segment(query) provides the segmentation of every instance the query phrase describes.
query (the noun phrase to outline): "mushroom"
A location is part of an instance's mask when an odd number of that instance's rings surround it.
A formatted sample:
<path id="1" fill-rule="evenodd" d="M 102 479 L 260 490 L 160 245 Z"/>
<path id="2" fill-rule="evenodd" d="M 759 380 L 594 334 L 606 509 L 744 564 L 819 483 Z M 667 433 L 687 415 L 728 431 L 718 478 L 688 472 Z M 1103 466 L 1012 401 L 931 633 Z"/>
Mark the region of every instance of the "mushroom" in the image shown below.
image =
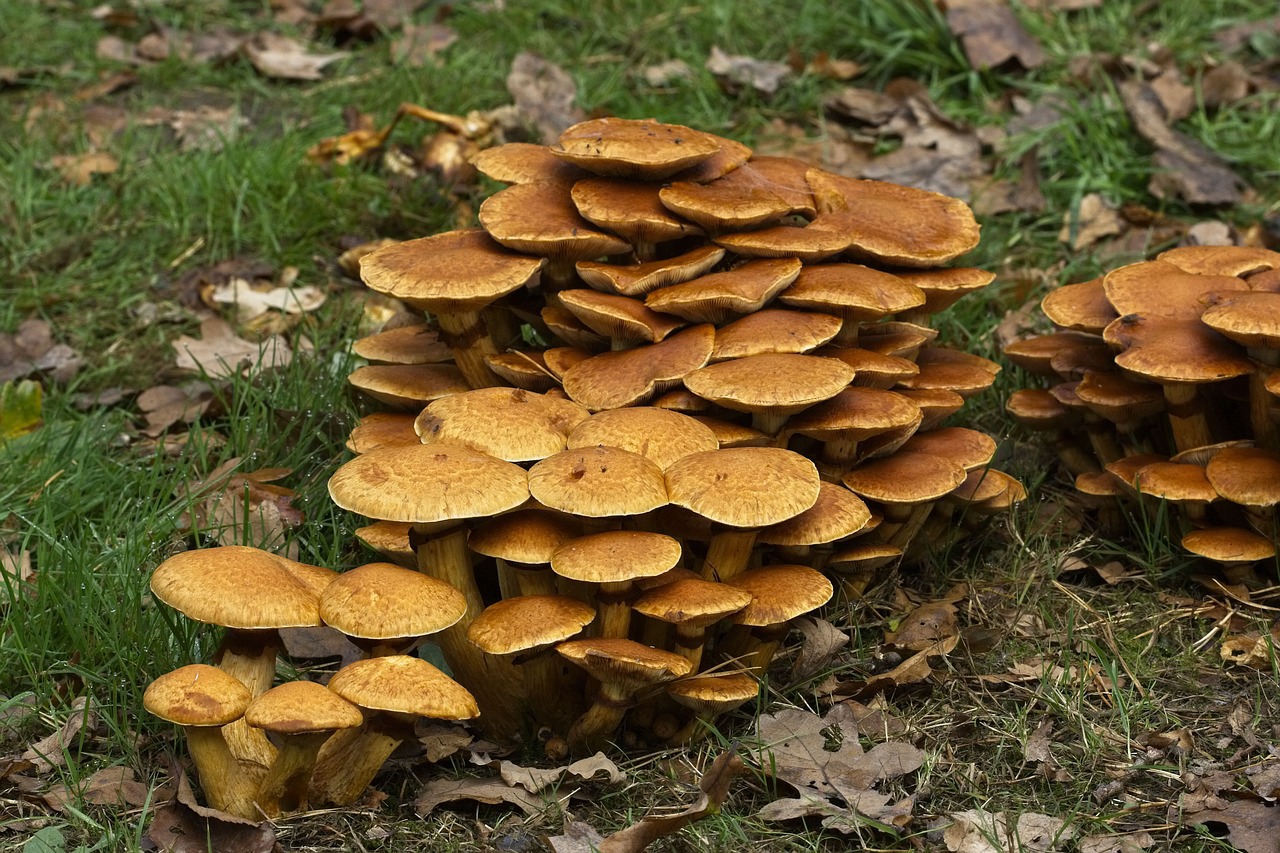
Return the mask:
<path id="1" fill-rule="evenodd" d="M 279 685 L 253 700 L 243 715 L 248 725 L 281 736 L 281 746 L 277 757 L 258 786 L 254 799 L 262 814 L 270 818 L 285 812 L 307 809 L 307 791 L 316 759 L 323 744 L 337 731 L 362 725 L 363 717 L 359 708 L 321 685 L 304 680 Z"/>
<path id="2" fill-rule="evenodd" d="M 675 651 L 689 661 L 691 672 L 698 672 L 707 638 L 707 630 L 724 618 L 741 610 L 751 602 L 749 593 L 726 584 L 686 577 L 648 589 L 636 598 L 632 606 L 636 611 L 650 618 L 673 624 L 675 628 Z"/>
<path id="3" fill-rule="evenodd" d="M 599 585 L 594 597 L 600 615 L 599 634 L 604 637 L 627 637 L 630 627 L 631 597 L 634 581 L 659 576 L 676 566 L 683 552 L 679 541 L 663 534 L 624 530 L 617 530 L 592 534 L 568 541 L 557 549 L 551 559 L 552 571 L 569 580 Z"/>
<path id="4" fill-rule="evenodd" d="M 252 698 L 249 691 L 241 681 L 217 668 L 202 664 L 191 664 L 157 678 L 144 690 L 143 705 L 149 713 L 182 727 L 203 789 L 211 807 L 253 822 L 260 818 L 253 804 L 254 791 L 262 772 L 246 774 L 224 738 L 221 727 L 241 719 Z"/>
<path id="5" fill-rule="evenodd" d="M 766 566 L 744 572 L 731 580 L 730 584 L 751 594 L 753 600 L 747 607 L 730 617 L 731 627 L 717 647 L 718 656 L 762 677 L 780 644 L 789 631 L 790 621 L 827 603 L 834 593 L 833 585 L 823 574 L 807 566 L 784 564 Z"/>
<path id="6" fill-rule="evenodd" d="M 363 565 L 342 574 L 326 587 L 320 598 L 320 616 L 326 624 L 342 633 L 371 656 L 409 653 L 426 636 L 446 629 L 460 620 L 468 610 L 465 595 L 445 581 L 389 563 L 372 563 Z"/>
<path id="7" fill-rule="evenodd" d="M 759 695 L 759 682 L 746 673 L 732 672 L 681 679 L 668 686 L 667 693 L 674 701 L 693 711 L 693 717 L 681 728 L 667 739 L 668 745 L 676 747 L 684 746 L 694 742 L 709 731 L 711 722 L 718 715 L 730 712 Z"/>

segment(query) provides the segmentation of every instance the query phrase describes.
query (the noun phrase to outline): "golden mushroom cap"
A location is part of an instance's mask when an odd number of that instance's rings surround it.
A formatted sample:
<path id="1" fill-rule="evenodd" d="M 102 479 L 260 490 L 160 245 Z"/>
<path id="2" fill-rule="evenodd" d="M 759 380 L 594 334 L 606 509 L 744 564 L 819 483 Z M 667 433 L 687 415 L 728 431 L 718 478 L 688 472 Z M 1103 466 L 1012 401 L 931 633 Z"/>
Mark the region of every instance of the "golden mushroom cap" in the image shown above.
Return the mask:
<path id="1" fill-rule="evenodd" d="M 167 605 L 198 621 L 235 629 L 260 630 L 290 627 L 314 627 L 320 625 L 318 596 L 313 587 L 299 578 L 285 559 L 260 549 L 244 546 L 224 546 L 182 552 L 164 561 L 152 574 L 150 585 L 153 594 Z"/>
<path id="2" fill-rule="evenodd" d="M 215 667 L 203 664 L 192 664 L 158 677 L 144 690 L 143 705 L 148 712 L 169 722 L 184 726 L 221 726 L 231 723 L 243 716 L 252 699 L 249 689 L 236 678 Z"/>
<path id="3" fill-rule="evenodd" d="M 245 722 L 253 727 L 281 734 L 299 734 L 330 731 L 359 726 L 363 723 L 363 716 L 359 708 L 317 682 L 293 681 L 276 686 L 254 699 L 244 713 Z"/>
<path id="4" fill-rule="evenodd" d="M 391 655 L 357 661 L 342 668 L 331 678 L 328 688 L 351 703 L 367 709 L 450 720 L 464 720 L 479 716 L 479 708 L 471 693 L 425 660 L 407 655 Z"/>

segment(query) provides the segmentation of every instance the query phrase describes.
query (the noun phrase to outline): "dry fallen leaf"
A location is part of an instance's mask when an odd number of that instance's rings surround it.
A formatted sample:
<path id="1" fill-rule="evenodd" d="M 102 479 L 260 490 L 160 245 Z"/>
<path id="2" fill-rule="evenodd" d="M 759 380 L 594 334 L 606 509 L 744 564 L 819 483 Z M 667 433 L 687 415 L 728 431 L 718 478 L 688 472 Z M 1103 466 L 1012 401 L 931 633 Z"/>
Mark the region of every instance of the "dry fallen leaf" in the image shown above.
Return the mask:
<path id="1" fill-rule="evenodd" d="M 536 129 L 541 142 L 549 145 L 555 143 L 566 128 L 585 119 L 585 112 L 576 104 L 577 90 L 575 80 L 559 66 L 533 53 L 521 51 L 513 60 L 506 84 L 517 112 L 523 121 Z"/>
<path id="2" fill-rule="evenodd" d="M 693 69 L 684 60 L 675 59 L 645 67 L 642 72 L 642 76 L 646 84 L 651 87 L 658 88 L 667 87 L 678 81 L 692 79 L 694 75 Z"/>
<path id="3" fill-rule="evenodd" d="M 428 761 L 437 763 L 470 746 L 475 737 L 462 726 L 435 721 L 430 721 L 424 718 L 415 723 L 415 736 L 424 750 L 424 754 Z"/>
<path id="4" fill-rule="evenodd" d="M 887 646 L 918 652 L 948 638 L 955 637 L 959 632 L 956 606 L 950 602 L 939 601 L 923 604 L 911 611 L 900 621 L 897 630 L 886 632 L 885 641 Z"/>
<path id="5" fill-rule="evenodd" d="M 1139 853 L 1150 848 L 1155 843 L 1155 839 L 1146 831 L 1109 835 L 1093 835 L 1080 838 L 1078 842 L 1079 853 Z"/>
<path id="6" fill-rule="evenodd" d="M 406 23 L 400 36 L 392 41 L 390 49 L 393 62 L 412 68 L 419 68 L 431 65 L 440 65 L 443 61 L 438 55 L 458 40 L 458 33 L 452 28 L 440 23 L 432 23 L 422 26 Z"/>
<path id="7" fill-rule="evenodd" d="M 211 297 L 215 303 L 235 305 L 239 322 L 247 322 L 271 310 L 292 314 L 300 314 L 316 310 L 325 302 L 326 296 L 319 288 L 312 286 L 290 287 L 274 287 L 263 290 L 257 289 L 249 282 L 240 278 L 234 278 L 214 288 Z"/>
<path id="8" fill-rule="evenodd" d="M 118 807 L 140 807 L 151 799 L 149 788 L 138 780 L 131 767 L 115 766 L 98 770 L 73 789 L 63 783 L 55 784 L 43 797 L 50 807 L 59 812 L 65 812 L 68 806 L 78 801 L 95 805 Z"/>
<path id="9" fill-rule="evenodd" d="M 160 850 L 170 853 L 206 853 L 212 849 L 221 853 L 273 853 L 277 848 L 275 832 L 269 821 L 258 824 L 238 818 L 218 810 L 198 805 L 189 782 L 180 768 L 174 767 L 171 775 L 177 778 L 177 793 L 172 801 L 158 809 L 147 829 L 147 837 Z"/>
<path id="10" fill-rule="evenodd" d="M 32 568 L 30 551 L 25 549 L 15 553 L 0 546 L 0 612 L 20 595 L 24 594 L 34 597 L 36 575 Z"/>
<path id="11" fill-rule="evenodd" d="M 1222 807 L 1176 813 L 1172 816 L 1185 824 L 1205 826 L 1212 834 L 1225 839 L 1229 844 L 1245 853 L 1276 853 L 1280 836 L 1280 810 L 1266 804 L 1246 799 L 1230 800 Z"/>
<path id="12" fill-rule="evenodd" d="M 574 762 L 566 766 L 557 768 L 545 768 L 523 767 L 509 761 L 494 762 L 489 765 L 497 769 L 502 780 L 509 785 L 522 787 L 531 793 L 538 793 L 551 788 L 558 788 L 565 780 L 592 781 L 598 774 L 604 774 L 606 784 L 620 784 L 627 776 L 600 751 L 592 756 Z"/>
<path id="13" fill-rule="evenodd" d="M 951 32 L 959 37 L 970 64 L 979 69 L 995 68 L 1012 61 L 1029 70 L 1043 64 L 1047 57 L 1042 47 L 1022 26 L 1011 8 L 998 0 L 985 0 L 985 2 L 968 2 L 961 4 L 952 4 L 945 14 Z"/>
<path id="14" fill-rule="evenodd" d="M 203 373 L 212 378 L 224 378 L 245 370 L 250 375 L 265 369 L 287 366 L 293 356 L 286 342 L 278 336 L 272 336 L 259 343 L 253 343 L 237 337 L 229 324 L 219 318 L 210 318 L 201 323 L 201 337 L 197 339 L 184 335 L 171 343 L 177 354 L 177 368 Z"/>
<path id="15" fill-rule="evenodd" d="M 296 40 L 273 33 L 259 33 L 254 39 L 244 44 L 243 50 L 255 68 L 265 76 L 282 79 L 303 80 L 319 80 L 324 67 L 350 55 L 346 52 L 319 54 L 309 52 L 306 46 Z"/>
<path id="16" fill-rule="evenodd" d="M 784 62 L 762 60 L 742 55 L 729 55 L 713 44 L 705 66 L 716 78 L 722 87 L 732 95 L 747 87 L 766 97 L 773 95 L 793 73 L 789 65 Z"/>
<path id="17" fill-rule="evenodd" d="M 1096 193 L 1090 193 L 1081 198 L 1078 206 L 1064 213 L 1064 222 L 1058 237 L 1059 241 L 1067 244 L 1073 249 L 1078 250 L 1087 248 L 1105 237 L 1122 233 L 1126 227 L 1118 212 L 1117 207 Z"/>
<path id="18" fill-rule="evenodd" d="M 112 154 L 100 151 L 91 151 L 82 154 L 72 155 L 59 155 L 52 157 L 49 163 L 50 167 L 59 171 L 64 181 L 75 186 L 87 186 L 92 180 L 94 175 L 115 173 L 120 165 L 119 160 Z"/>
<path id="19" fill-rule="evenodd" d="M 179 386 L 158 385 L 141 392 L 136 399 L 137 406 L 143 414 L 147 424 L 142 433 L 152 438 L 157 438 L 178 423 L 189 424 L 200 418 L 210 407 L 214 400 L 214 388 L 203 382 L 196 381 Z"/>
<path id="20" fill-rule="evenodd" d="M 52 327 L 45 321 L 37 317 L 22 321 L 15 333 L 0 333 L 0 383 L 36 375 L 44 376 L 56 382 L 65 383 L 72 379 L 83 365 L 83 360 L 79 353 L 67 345 L 55 343 Z"/>
<path id="21" fill-rule="evenodd" d="M 444 803 L 468 800 L 492 805 L 506 803 L 517 806 L 527 815 L 538 815 L 559 801 L 554 793 L 542 794 L 531 793 L 522 787 L 513 787 L 498 779 L 469 777 L 462 779 L 435 779 L 428 782 L 422 789 L 414 802 L 415 813 L 423 817 L 429 815 L 436 807 Z"/>
<path id="22" fill-rule="evenodd" d="M 82 731 L 86 731 L 86 737 L 90 737 L 97 724 L 96 714 L 92 709 L 88 698 L 82 696 L 75 699 L 69 708 L 67 718 L 59 730 L 38 742 L 33 744 L 22 754 L 21 758 L 33 762 L 36 773 L 43 773 L 66 763 L 66 752 L 72 749 L 79 740 Z"/>
<path id="23" fill-rule="evenodd" d="M 792 621 L 792 628 L 798 630 L 803 636 L 802 643 L 788 679 L 791 684 L 810 678 L 828 665 L 839 651 L 849 643 L 850 639 L 849 635 L 837 629 L 828 621 L 811 616 L 805 616 Z"/>
<path id="24" fill-rule="evenodd" d="M 980 809 L 971 809 L 950 815 L 953 822 L 944 832 L 943 839 L 948 851 L 955 853 L 1046 853 L 1065 850 L 1062 845 L 1071 840 L 1074 834 L 1065 820 L 1037 813 L 1023 813 L 1014 818 L 1008 813 L 990 813 Z"/>

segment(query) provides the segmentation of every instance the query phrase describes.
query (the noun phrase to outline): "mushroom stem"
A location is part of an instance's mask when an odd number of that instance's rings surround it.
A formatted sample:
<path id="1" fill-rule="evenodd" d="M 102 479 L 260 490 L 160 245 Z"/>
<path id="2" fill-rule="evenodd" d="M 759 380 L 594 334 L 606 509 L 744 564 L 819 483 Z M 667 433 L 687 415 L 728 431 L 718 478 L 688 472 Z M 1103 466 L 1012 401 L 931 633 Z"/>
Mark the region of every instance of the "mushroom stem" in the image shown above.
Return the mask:
<path id="1" fill-rule="evenodd" d="M 1215 443 L 1197 385 L 1190 383 L 1167 383 L 1162 386 L 1166 402 L 1166 407 L 1175 445 L 1178 452 Z"/>
<path id="2" fill-rule="evenodd" d="M 574 755 L 590 754 L 604 747 L 607 736 L 621 724 L 627 710 L 635 704 L 636 685 L 623 681 L 606 681 L 601 683 L 595 698 L 588 710 L 575 721 L 569 730 L 567 739 Z"/>
<path id="3" fill-rule="evenodd" d="M 266 817 L 274 817 L 281 813 L 307 809 L 307 790 L 318 754 L 322 746 L 334 733 L 329 731 L 285 735 L 276 760 L 258 786 L 256 800 L 258 806 Z"/>
<path id="4" fill-rule="evenodd" d="M 1250 376 L 1249 392 L 1251 425 L 1253 437 L 1259 446 L 1269 450 L 1280 450 L 1280 430 L 1271 416 L 1271 409 L 1275 398 L 1268 390 L 1266 386 L 1267 379 L 1280 363 L 1280 352 L 1262 348 L 1249 348 L 1246 353 L 1257 362 Z"/>
<path id="5" fill-rule="evenodd" d="M 708 551 L 702 569 L 702 577 L 707 580 L 725 582 L 740 574 L 748 567 L 753 549 L 758 535 L 758 529 L 745 529 L 727 528 L 714 534 L 708 547 Z"/>
<path id="6" fill-rule="evenodd" d="M 435 316 L 440 329 L 440 337 L 449 347 L 453 354 L 455 363 L 470 386 L 475 389 L 506 384 L 491 371 L 485 361 L 485 355 L 497 355 L 497 348 L 480 313 L 470 311 L 449 314 L 441 312 Z"/>
<path id="7" fill-rule="evenodd" d="M 208 804 L 213 808 L 248 820 L 257 821 L 261 818 L 253 801 L 256 781 L 242 772 L 239 762 L 230 749 L 219 726 L 183 726 L 189 750 Z"/>
<path id="8" fill-rule="evenodd" d="M 707 638 L 706 627 L 676 623 L 674 651 L 690 662 L 690 673 L 698 673 Z"/>
<path id="9" fill-rule="evenodd" d="M 531 710 L 537 720 L 557 732 L 563 732 L 572 721 L 583 712 L 582 684 L 573 684 L 573 676 L 578 669 L 565 663 L 551 645 L 526 659 L 522 666 Z"/>
<path id="10" fill-rule="evenodd" d="M 632 581 L 602 582 L 595 596 L 598 614 L 599 636 L 607 638 L 626 638 L 630 632 L 631 618 L 631 599 L 634 585 Z"/>
<path id="11" fill-rule="evenodd" d="M 228 630 L 214 657 L 214 664 L 224 672 L 236 678 L 248 688 L 252 697 L 260 696 L 272 687 L 275 675 L 275 666 L 279 639 L 277 631 L 252 631 Z M 245 768 L 259 777 L 276 760 L 277 752 L 263 732 L 249 725 L 241 718 L 223 728 L 223 736 L 233 755 L 244 764 L 258 766 Z"/>
<path id="12" fill-rule="evenodd" d="M 754 673 L 759 677 L 763 677 L 778 648 L 789 632 L 790 621 L 768 625 L 752 627 L 736 624 L 731 626 L 719 647 L 719 652 L 725 659 L 734 661 L 735 665 Z"/>
<path id="13" fill-rule="evenodd" d="M 363 725 L 337 732 L 321 745 L 310 777 L 309 798 L 312 804 L 328 803 L 346 805 L 356 802 L 386 761 L 405 738 L 404 723 L 395 719 L 398 715 L 387 712 L 366 712 L 366 720 Z"/>

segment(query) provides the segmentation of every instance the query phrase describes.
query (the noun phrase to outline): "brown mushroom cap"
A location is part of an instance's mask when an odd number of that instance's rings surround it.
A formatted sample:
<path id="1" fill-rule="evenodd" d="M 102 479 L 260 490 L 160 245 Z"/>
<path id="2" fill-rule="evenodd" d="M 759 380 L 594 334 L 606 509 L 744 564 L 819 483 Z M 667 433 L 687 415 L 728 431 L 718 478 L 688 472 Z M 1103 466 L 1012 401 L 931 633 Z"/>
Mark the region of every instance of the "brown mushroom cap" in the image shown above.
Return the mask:
<path id="1" fill-rule="evenodd" d="M 594 620 L 597 610 L 591 605 L 571 597 L 555 595 L 529 595 L 502 600 L 490 605 L 472 622 L 467 631 L 467 639 L 487 654 L 502 655 L 528 651 L 567 640 L 575 636 Z"/>
<path id="2" fill-rule="evenodd" d="M 394 364 L 424 364 L 445 362 L 451 360 L 453 356 L 447 345 L 440 341 L 438 331 L 424 324 L 417 324 L 398 328 L 359 338 L 351 344 L 352 353 L 375 363 Z"/>
<path id="3" fill-rule="evenodd" d="M 672 314 L 694 322 L 724 323 L 736 317 L 759 310 L 793 282 L 801 270 L 801 263 L 793 257 L 749 261 L 728 271 L 712 274 L 652 291 L 646 296 L 645 303 L 651 310 Z"/>
<path id="4" fill-rule="evenodd" d="M 671 465 L 665 473 L 671 503 L 684 507 L 714 521 L 734 527 L 746 528 L 761 527 L 782 522 L 810 508 L 818 500 L 820 479 L 814 463 L 799 454 L 779 448 L 759 447 L 743 447 L 692 454 Z"/>
<path id="5" fill-rule="evenodd" d="M 545 506 L 575 515 L 595 518 L 642 514 L 665 504 L 668 500 L 662 470 L 655 463 L 641 455 L 618 447 L 596 447 L 563 451 L 540 461 L 531 468 L 528 475 L 529 489 L 533 496 Z"/>
<path id="6" fill-rule="evenodd" d="M 568 437 L 567 448 L 572 449 L 603 445 L 617 447 L 637 453 L 650 459 L 660 468 L 664 470 L 677 460 L 691 453 L 717 449 L 719 444 L 715 435 L 710 428 L 689 416 L 665 409 L 650 407 L 633 407 L 599 412 L 579 424 Z"/>
<path id="7" fill-rule="evenodd" d="M 790 286 L 778 296 L 780 301 L 793 307 L 832 314 L 841 317 L 846 323 L 874 320 L 923 305 L 926 297 L 920 288 L 893 274 L 858 264 L 840 263 L 804 267 Z"/>
<path id="8" fill-rule="evenodd" d="M 860 496 L 888 504 L 914 504 L 938 499 L 960 485 L 966 477 L 966 471 L 961 465 L 948 459 L 928 453 L 898 452 L 885 458 L 863 463 L 845 474 L 841 479 L 847 487 Z"/>
<path id="9" fill-rule="evenodd" d="M 487 198 L 478 209 L 478 219 L 492 239 L 512 250 L 547 258 L 576 261 L 630 251 L 630 244 L 618 237 L 596 229 L 580 215 L 571 197 L 569 188 L 556 182 L 544 181 L 510 186 Z"/>
<path id="10" fill-rule="evenodd" d="M 152 593 L 167 605 L 198 621 L 235 629 L 260 630 L 288 627 L 315 627 L 320 625 L 317 595 L 291 572 L 285 560 L 260 549 L 244 546 L 223 546 L 182 552 L 167 559 L 152 574 L 150 585 Z"/>
<path id="11" fill-rule="evenodd" d="M 415 416 L 409 413 L 389 412 L 373 412 L 363 417 L 350 434 L 346 443 L 348 449 L 358 454 L 382 445 L 411 445 L 421 443 L 414 427 Z"/>
<path id="12" fill-rule="evenodd" d="M 702 230 L 690 222 L 672 214 L 659 200 L 660 186 L 613 178 L 588 178 L 574 183 L 571 192 L 572 199 L 581 216 L 595 225 L 613 232 L 631 243 L 659 243 L 702 234 Z"/>
<path id="13" fill-rule="evenodd" d="M 470 386 L 459 369 L 451 364 L 436 364 L 408 365 L 397 364 L 393 365 L 370 365 L 358 368 L 348 376 L 348 382 L 362 392 L 387 405 L 401 409 L 419 409 L 430 401 L 469 390 Z"/>
<path id="14" fill-rule="evenodd" d="M 223 726 L 241 718 L 252 701 L 250 691 L 238 679 L 215 667 L 203 664 L 191 664 L 161 676 L 153 681 L 144 691 L 143 706 L 150 713 L 168 722 L 183 726 Z"/>
<path id="15" fill-rule="evenodd" d="M 1201 245 L 1177 247 L 1163 252 L 1157 256 L 1156 260 L 1171 264 L 1189 273 L 1204 275 L 1246 276 L 1280 267 L 1280 253 L 1262 247 Z"/>
<path id="16" fill-rule="evenodd" d="M 1133 484 L 1140 493 L 1171 501 L 1196 501 L 1211 502 L 1218 497 L 1206 474 L 1203 466 L 1169 461 L 1161 461 L 1148 464 L 1139 469 L 1134 476 Z"/>
<path id="17" fill-rule="evenodd" d="M 675 182 L 661 189 L 659 195 L 662 205 L 680 216 L 694 222 L 711 233 L 750 229 L 768 223 L 776 222 L 791 212 L 790 203 L 765 186 L 761 185 L 750 176 L 749 167 L 744 167 L 706 184 L 683 181 Z"/>
<path id="18" fill-rule="evenodd" d="M 559 547 L 552 556 L 551 567 L 556 574 L 572 580 L 594 583 L 616 583 L 654 577 L 663 574 L 675 566 L 681 557 L 682 549 L 678 540 L 662 534 L 628 530 L 615 530 L 592 534 L 568 541 Z"/>
<path id="19" fill-rule="evenodd" d="M 454 313 L 479 310 L 499 297 L 512 292 L 527 284 L 539 271 L 543 263 L 541 258 L 514 254 L 498 244 L 484 230 L 476 228 L 445 233 L 395 244 L 366 255 L 361 262 L 361 276 L 369 287 L 432 313 Z"/>
<path id="20" fill-rule="evenodd" d="M 593 677 L 603 682 L 621 682 L 637 686 L 674 680 L 688 674 L 691 668 L 689 662 L 682 656 L 652 648 L 627 639 L 607 638 L 590 638 L 567 641 L 556 646 L 556 651 L 568 660 L 583 668 Z"/>
<path id="21" fill-rule="evenodd" d="M 767 353 L 807 353 L 829 342 L 839 332 L 842 322 L 838 317 L 825 314 L 777 309 L 764 309 L 749 314 L 716 330 L 711 359 L 717 361 Z"/>
<path id="22" fill-rule="evenodd" d="M 607 117 L 578 123 L 565 130 L 550 150 L 556 156 L 595 174 L 654 181 L 665 179 L 684 169 L 692 167 L 717 155 L 722 150 L 716 136 L 679 125 L 659 123 L 653 120 L 635 120 Z"/>
<path id="23" fill-rule="evenodd" d="M 812 224 L 806 226 L 778 225 L 760 229 L 719 235 L 714 238 L 716 243 L 743 257 L 764 258 L 793 257 L 805 263 L 816 263 L 840 253 L 849 246 L 849 239 L 839 231 L 823 229 L 819 216 Z"/>
<path id="24" fill-rule="evenodd" d="M 725 256 L 724 248 L 705 244 L 673 258 L 654 260 L 636 264 L 623 266 L 592 261 L 579 261 L 575 267 L 581 279 L 594 289 L 629 296 L 641 296 L 655 289 L 684 282 L 708 273 Z"/>
<path id="25" fill-rule="evenodd" d="M 544 509 L 522 509 L 484 520 L 469 532 L 468 547 L 476 553 L 517 563 L 536 565 L 549 563 L 553 552 L 567 541 L 582 535 L 581 523 L 570 516 Z"/>
<path id="26" fill-rule="evenodd" d="M 924 453 L 944 457 L 970 471 L 986 467 L 994 457 L 997 447 L 996 441 L 986 434 L 976 430 L 960 427 L 947 427 L 922 433 L 918 431 L 901 446 L 902 451 Z"/>
<path id="27" fill-rule="evenodd" d="M 1251 292 L 1244 293 L 1215 294 L 1214 304 L 1206 310 L 1200 318 L 1202 322 L 1234 342 L 1251 349 L 1280 349 L 1280 292 Z"/>
<path id="28" fill-rule="evenodd" d="M 467 602 L 463 594 L 445 581 L 391 563 L 370 563 L 343 573 L 327 586 L 320 600 L 320 614 L 325 623 L 350 637 L 373 640 L 419 637 L 438 632 L 458 622 L 466 614 Z"/>
<path id="29" fill-rule="evenodd" d="M 1182 547 L 1191 552 L 1219 563 L 1250 563 L 1274 557 L 1276 553 L 1276 544 L 1270 539 L 1247 529 L 1222 527 L 1197 530 L 1188 533 L 1181 541 Z"/>
<path id="30" fill-rule="evenodd" d="M 935 193 L 881 181 L 853 179 L 814 169 L 806 174 L 820 213 L 840 212 L 840 217 L 828 217 L 824 226 L 840 230 L 851 239 L 849 254 L 875 262 L 907 267 L 932 267 L 951 261 L 976 246 L 979 239 L 979 227 L 969 207 L 962 201 Z"/>
<path id="31" fill-rule="evenodd" d="M 379 447 L 342 465 L 329 480 L 329 495 L 339 507 L 370 517 L 384 520 L 425 523 L 493 515 L 520 506 L 529 496 L 527 473 L 518 466 L 462 446 L 441 443 L 430 445 Z"/>
<path id="32" fill-rule="evenodd" d="M 792 212 L 810 220 L 817 215 L 813 194 L 809 186 L 806 176 L 812 165 L 803 159 L 795 157 L 765 155 L 752 157 L 749 161 L 755 176 L 761 183 L 789 203 Z"/>
<path id="33" fill-rule="evenodd" d="M 1121 317 L 1109 324 L 1103 332 L 1107 342 L 1121 351 L 1115 358 L 1116 364 L 1131 374 L 1160 383 L 1180 382 L 1193 383 L 1213 382 L 1250 373 L 1254 367 L 1239 347 L 1195 318 L 1173 318 L 1130 314 Z"/>
<path id="34" fill-rule="evenodd" d="M 752 594 L 752 603 L 728 619 L 735 624 L 760 627 L 783 623 L 825 605 L 835 592 L 832 584 L 823 574 L 807 566 L 797 565 L 771 565 L 745 571 L 727 583 Z"/>
<path id="35" fill-rule="evenodd" d="M 688 373 L 707 364 L 714 341 L 714 326 L 703 324 L 682 331 L 667 338 L 662 342 L 620 351 L 604 353 L 576 363 L 563 374 L 564 389 L 570 398 L 595 411 L 625 407 L 642 403 L 653 395 L 670 389 Z"/>
<path id="36" fill-rule="evenodd" d="M 854 378 L 854 371 L 839 360 L 799 354 L 769 353 L 720 362 L 693 371 L 684 377 L 685 386 L 699 396 L 735 411 L 754 412 L 764 411 L 780 415 L 794 414 L 839 394 Z"/>
<path id="37" fill-rule="evenodd" d="M 921 288 L 925 295 L 925 304 L 920 308 L 921 313 L 932 314 L 939 313 L 952 305 L 965 295 L 990 284 L 996 276 L 990 271 L 974 268 L 956 267 L 950 268 L 915 270 L 899 270 L 896 274 L 901 278 Z"/>
<path id="38" fill-rule="evenodd" d="M 1220 450 L 1206 465 L 1206 475 L 1220 496 L 1228 500 L 1249 507 L 1269 507 L 1280 503 L 1280 453 L 1262 448 L 1230 447 Z"/>
<path id="39" fill-rule="evenodd" d="M 863 387 L 846 387 L 834 397 L 798 415 L 789 421 L 787 427 L 789 431 L 824 441 L 839 439 L 859 441 L 889 430 L 914 424 L 920 413 L 919 406 L 897 392 Z"/>
<path id="40" fill-rule="evenodd" d="M 358 528 L 354 531 L 357 538 L 370 548 L 398 565 L 414 568 L 417 566 L 416 555 L 409 543 L 409 533 L 413 523 L 404 522 L 377 521 L 371 524 Z"/>
<path id="41" fill-rule="evenodd" d="M 1103 286 L 1108 300 L 1120 315 L 1141 314 L 1150 317 L 1166 317 L 1176 319 L 1196 319 L 1202 314 L 1206 306 L 1204 295 L 1214 291 L 1247 290 L 1248 286 L 1243 280 L 1232 276 L 1213 276 L 1188 273 L 1169 263 L 1162 261 L 1148 261 L 1127 265 L 1110 271 L 1103 278 Z"/>
<path id="42" fill-rule="evenodd" d="M 759 682 L 746 673 L 735 672 L 699 676 L 682 679 L 668 686 L 667 693 L 676 702 L 700 714 L 713 715 L 730 711 L 755 698 L 759 692 Z"/>
<path id="43" fill-rule="evenodd" d="M 589 173 L 554 155 L 548 146 L 529 143 L 508 143 L 482 150 L 471 158 L 471 164 L 481 173 L 494 180 L 508 184 L 527 183 L 550 180 L 570 184 L 587 177 Z"/>
<path id="44" fill-rule="evenodd" d="M 424 409 L 413 424 L 423 444 L 430 445 L 441 442 L 466 446 L 508 462 L 525 462 L 544 458 L 564 449 L 567 436 L 578 425 L 589 417 L 589 412 L 582 406 L 570 400 L 560 399 L 518 389 L 495 387 L 471 390 L 435 400 Z"/>
<path id="45" fill-rule="evenodd" d="M 474 697 L 461 685 L 424 660 L 406 655 L 389 655 L 354 662 L 340 669 L 330 680 L 328 688 L 350 702 L 363 708 L 439 719 L 458 720 L 472 719 L 480 713 Z"/>
<path id="46" fill-rule="evenodd" d="M 252 727 L 284 735 L 331 731 L 359 726 L 364 720 L 359 708 L 317 682 L 293 681 L 275 687 L 253 700 L 244 713 L 245 722 Z"/>
<path id="47" fill-rule="evenodd" d="M 647 590 L 632 603 L 632 608 L 643 615 L 670 623 L 678 623 L 691 628 L 706 628 L 747 606 L 751 601 L 751 593 L 730 585 L 708 581 L 695 577 L 685 577 Z"/>
<path id="48" fill-rule="evenodd" d="M 1100 333 L 1106 325 L 1120 316 L 1107 298 L 1102 277 L 1085 282 L 1060 286 L 1048 294 L 1041 300 L 1041 309 L 1052 322 L 1060 327 L 1085 332 Z"/>
<path id="49" fill-rule="evenodd" d="M 832 483 L 823 481 L 820 485 L 819 496 L 813 507 L 790 519 L 763 529 L 758 536 L 759 543 L 783 546 L 809 546 L 833 542 L 855 534 L 866 528 L 871 520 L 871 512 L 862 499 L 847 489 Z"/>
<path id="50" fill-rule="evenodd" d="M 484 355 L 484 362 L 489 369 L 500 378 L 512 386 L 537 393 L 544 393 L 559 386 L 558 380 L 545 363 L 545 353 L 538 351 L 519 351 L 514 350 L 502 353 Z"/>
<path id="51" fill-rule="evenodd" d="M 587 289 L 572 289 L 559 292 L 561 304 L 586 326 L 616 344 L 630 345 L 642 342 L 658 342 L 688 323 L 679 317 L 661 313 L 630 297 L 603 293 Z"/>

